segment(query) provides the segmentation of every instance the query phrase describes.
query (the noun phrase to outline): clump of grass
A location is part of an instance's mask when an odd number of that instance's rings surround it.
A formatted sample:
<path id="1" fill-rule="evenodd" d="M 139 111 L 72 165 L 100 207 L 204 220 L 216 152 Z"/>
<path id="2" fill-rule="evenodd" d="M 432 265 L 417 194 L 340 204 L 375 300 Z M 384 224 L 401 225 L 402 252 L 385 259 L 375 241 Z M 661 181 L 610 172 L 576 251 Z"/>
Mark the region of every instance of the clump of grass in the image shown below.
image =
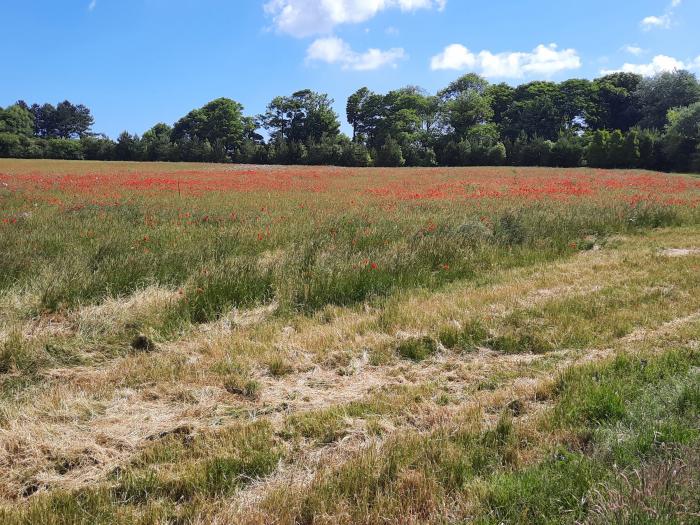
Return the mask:
<path id="1" fill-rule="evenodd" d="M 462 325 L 454 324 L 443 327 L 438 334 L 438 338 L 441 344 L 449 349 L 468 352 L 485 343 L 489 336 L 488 330 L 477 320 L 472 320 Z"/>
<path id="2" fill-rule="evenodd" d="M 288 420 L 286 428 L 286 435 L 293 437 L 297 435 L 305 438 L 313 440 L 321 444 L 327 444 L 332 443 L 343 437 L 346 433 L 347 426 L 346 421 L 348 416 L 343 407 L 333 407 L 333 408 L 291 416 Z"/>
<path id="3" fill-rule="evenodd" d="M 223 384 L 225 389 L 230 393 L 244 397 L 253 400 L 257 400 L 260 395 L 261 386 L 259 382 L 251 378 L 246 377 L 239 373 L 232 373 L 226 377 Z"/>
<path id="4" fill-rule="evenodd" d="M 507 246 L 514 246 L 523 244 L 527 239 L 527 233 L 523 218 L 521 214 L 511 211 L 506 211 L 499 218 L 495 231 L 495 235 L 499 242 Z"/>
<path id="5" fill-rule="evenodd" d="M 539 335 L 525 330 L 517 330 L 512 332 L 490 338 L 486 343 L 494 350 L 509 354 L 529 353 L 536 354 L 542 354 L 553 350 L 553 345 Z"/>
<path id="6" fill-rule="evenodd" d="M 285 358 L 279 355 L 276 355 L 270 359 L 267 364 L 268 371 L 270 375 L 276 378 L 282 377 L 289 374 L 293 371 L 293 368 Z"/>
<path id="7" fill-rule="evenodd" d="M 484 484 L 485 493 L 479 502 L 482 506 L 477 523 L 494 523 L 535 524 L 556 523 L 561 516 L 567 516 L 566 522 L 574 523 L 576 519 L 585 514 L 586 495 L 590 489 L 592 483 L 602 478 L 605 472 L 605 468 L 586 457 L 561 450 L 555 452 L 543 462 L 516 472 L 499 472 Z"/>
<path id="8" fill-rule="evenodd" d="M 253 480 L 266 476 L 276 468 L 281 458 L 281 453 L 269 424 L 261 422 L 232 427 L 210 435 L 195 436 L 193 440 L 184 440 L 178 436 L 168 438 L 146 450 L 127 468 L 116 474 L 117 486 L 114 490 L 115 496 L 122 501 L 145 503 L 161 498 L 176 502 L 188 501 L 196 497 L 215 497 L 227 495 Z"/>
<path id="9" fill-rule="evenodd" d="M 48 356 L 44 354 L 41 349 L 37 348 L 24 338 L 20 330 L 17 328 L 12 330 L 0 345 L 0 374 L 6 374 L 12 372 L 17 372 L 30 375 L 36 373 L 42 365 L 46 363 Z"/>
<path id="10" fill-rule="evenodd" d="M 282 458 L 282 452 L 269 424 L 258 422 L 247 425 L 239 425 L 217 432 L 191 436 L 170 435 L 146 448 L 127 466 L 115 470 L 109 483 L 95 485 L 73 491 L 63 490 L 38 494 L 25 504 L 0 507 L 0 523 L 11 525 L 23 525 L 37 523 L 52 525 L 82 524 L 121 525 L 168 523 L 192 523 L 203 505 L 230 494 L 244 486 L 273 472 Z"/>
<path id="11" fill-rule="evenodd" d="M 599 522 L 602 515 L 611 516 L 610 498 L 601 497 L 602 491 L 592 492 L 596 486 L 616 487 L 627 478 L 619 474 L 646 464 L 655 457 L 666 456 L 666 461 L 674 461 L 685 447 L 699 445 L 700 437 L 695 414 L 687 409 L 696 405 L 692 392 L 700 383 L 700 377 L 691 370 L 700 364 L 700 353 L 681 349 L 670 351 L 658 357 L 641 358 L 637 356 L 622 355 L 607 363 L 581 366 L 571 369 L 563 375 L 553 393 L 555 407 L 543 423 L 544 428 L 557 428 L 578 434 L 586 443 L 586 448 L 576 451 L 556 449 L 543 461 L 518 471 L 500 473 L 485 483 L 480 514 L 485 518 L 481 522 L 548 523 L 563 515 L 569 516 L 571 521 Z M 648 497 L 647 516 L 667 514 L 672 496 L 660 485 Z M 625 494 L 614 496 L 622 506 L 614 512 L 639 512 L 639 495 L 623 483 Z M 687 479 L 676 488 L 688 492 L 691 480 Z M 594 498 L 601 502 L 594 507 L 590 503 Z M 633 523 L 653 523 L 644 519 Z"/>
<path id="12" fill-rule="evenodd" d="M 697 496 L 697 488 L 700 484 L 700 446 L 683 447 L 671 454 L 664 454 L 634 472 L 603 484 L 602 488 L 595 491 L 587 523 L 598 525 L 630 523 L 642 525 L 654 525 L 658 523 L 693 523 L 700 514 L 700 500 Z"/>
<path id="13" fill-rule="evenodd" d="M 413 337 L 399 342 L 396 348 L 397 353 L 403 358 L 415 361 L 421 361 L 426 359 L 438 351 L 437 342 L 431 336 L 425 336 L 423 337 Z"/>
<path id="14" fill-rule="evenodd" d="M 472 220 L 464 223 L 457 228 L 457 234 L 470 245 L 478 245 L 489 242 L 493 239 L 493 232 L 483 221 L 477 220 Z"/>
<path id="15" fill-rule="evenodd" d="M 505 417 L 494 429 L 481 432 L 475 421 L 470 420 L 459 430 L 448 429 L 436 431 L 426 436 L 413 434 L 394 437 L 381 448 L 373 447 L 356 455 L 339 467 L 330 466 L 322 471 L 310 486 L 299 492 L 272 492 L 261 504 L 260 508 L 270 516 L 275 515 L 284 522 L 303 522 L 310 516 L 343 517 L 346 523 L 372 523 L 380 521 L 398 521 L 409 512 L 422 517 L 421 521 L 429 521 L 451 496 L 459 493 L 474 476 L 484 475 L 503 465 L 511 465 L 517 455 L 512 449 L 519 443 L 513 427 Z M 409 479 L 414 481 L 407 485 Z"/>

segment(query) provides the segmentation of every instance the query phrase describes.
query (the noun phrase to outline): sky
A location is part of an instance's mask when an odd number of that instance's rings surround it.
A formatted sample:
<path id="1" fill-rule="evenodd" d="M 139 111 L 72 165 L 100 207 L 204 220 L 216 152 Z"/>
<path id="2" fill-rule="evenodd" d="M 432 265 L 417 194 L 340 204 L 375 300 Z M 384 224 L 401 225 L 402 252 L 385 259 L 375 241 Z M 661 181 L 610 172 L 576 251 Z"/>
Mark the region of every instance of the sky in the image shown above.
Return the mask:
<path id="1" fill-rule="evenodd" d="M 171 124 L 191 110 L 219 97 L 228 97 L 242 103 L 248 116 L 262 113 L 272 98 L 306 88 L 330 94 L 346 131 L 345 104 L 347 97 L 363 85 L 379 93 L 414 84 L 434 93 L 465 72 L 477 72 L 492 81 L 515 85 L 533 80 L 591 79 L 611 71 L 625 70 L 650 75 L 663 70 L 688 69 L 700 75 L 700 0 L 445 0 L 1 0 L 0 17 L 4 22 L 0 38 L 0 107 L 21 99 L 31 104 L 67 100 L 89 106 L 95 118 L 94 130 L 115 138 L 123 130 L 141 134 L 159 121 Z"/>

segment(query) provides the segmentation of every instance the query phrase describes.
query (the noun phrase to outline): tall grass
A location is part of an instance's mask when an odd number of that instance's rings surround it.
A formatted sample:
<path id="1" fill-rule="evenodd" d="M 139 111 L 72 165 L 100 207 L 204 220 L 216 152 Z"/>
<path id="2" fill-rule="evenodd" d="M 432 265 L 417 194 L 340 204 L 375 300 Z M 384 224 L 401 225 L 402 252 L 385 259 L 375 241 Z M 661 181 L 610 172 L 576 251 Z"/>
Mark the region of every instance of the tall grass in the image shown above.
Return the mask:
<path id="1" fill-rule="evenodd" d="M 119 206 L 35 207 L 13 226 L 5 226 L 0 237 L 0 293 L 24 292 L 36 295 L 35 312 L 60 312 L 81 305 L 99 303 L 107 297 L 125 296 L 152 284 L 183 291 L 175 316 L 196 323 L 210 321 L 231 309 L 279 300 L 283 311 L 316 310 L 328 304 L 346 305 L 385 295 L 396 289 L 439 286 L 455 280 L 476 278 L 495 267 L 504 268 L 552 260 L 582 248 L 593 239 L 653 227 L 698 221 L 698 214 L 690 209 L 659 205 L 628 205 L 617 202 L 537 202 L 529 205 L 499 200 L 481 201 L 466 208 L 450 203 L 399 203 L 396 211 L 386 212 L 380 202 L 367 201 L 362 208 L 339 208 L 334 196 L 321 196 L 316 208 L 299 210 L 300 195 L 277 201 L 275 212 L 255 210 L 256 196 L 215 197 L 206 195 L 184 205 L 167 196 L 144 197 L 135 195 Z M 29 204 L 16 194 L 6 203 L 4 213 L 20 216 Z M 231 209 L 238 210 L 233 221 Z"/>

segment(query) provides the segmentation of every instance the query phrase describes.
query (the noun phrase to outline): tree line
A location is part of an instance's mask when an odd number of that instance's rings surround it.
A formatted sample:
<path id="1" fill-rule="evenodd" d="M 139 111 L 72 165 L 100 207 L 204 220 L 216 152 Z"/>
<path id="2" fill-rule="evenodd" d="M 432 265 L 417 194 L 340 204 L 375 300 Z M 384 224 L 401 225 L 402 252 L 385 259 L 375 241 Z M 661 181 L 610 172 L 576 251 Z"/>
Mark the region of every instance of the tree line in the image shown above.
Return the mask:
<path id="1" fill-rule="evenodd" d="M 89 108 L 66 101 L 57 104 L 29 105 L 22 101 L 0 110 L 0 157 L 108 160 L 229 162 L 267 164 L 329 164 L 347 166 L 440 166 L 501 165 L 626 168 L 685 171 L 700 171 L 700 84 L 694 74 L 687 71 L 673 71 L 646 78 L 633 73 L 614 73 L 594 80 L 572 79 L 563 82 L 535 81 L 514 87 L 504 83 L 493 84 L 473 73 L 464 75 L 433 95 L 414 85 L 381 94 L 363 87 L 348 97 L 345 114 L 353 132 L 351 137 L 341 133 L 339 118 L 332 106 L 334 101 L 326 94 L 305 90 L 272 99 L 262 115 L 246 116 L 242 104 L 227 98 L 219 98 L 189 112 L 171 126 L 161 122 L 140 136 L 123 131 L 116 140 L 91 132 L 94 121 Z"/>

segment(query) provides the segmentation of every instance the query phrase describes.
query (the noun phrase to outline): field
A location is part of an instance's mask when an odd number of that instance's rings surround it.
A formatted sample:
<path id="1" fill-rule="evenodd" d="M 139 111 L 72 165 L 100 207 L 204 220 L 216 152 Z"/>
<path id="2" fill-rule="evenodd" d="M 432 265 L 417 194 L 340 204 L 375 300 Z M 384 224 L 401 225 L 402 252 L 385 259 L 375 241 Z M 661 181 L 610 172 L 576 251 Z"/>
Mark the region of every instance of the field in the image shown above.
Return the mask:
<path id="1" fill-rule="evenodd" d="M 8 524 L 295 523 L 692 523 L 700 513 L 700 178 L 640 171 L 532 168 L 363 169 L 0 160 L 0 522 Z"/>

